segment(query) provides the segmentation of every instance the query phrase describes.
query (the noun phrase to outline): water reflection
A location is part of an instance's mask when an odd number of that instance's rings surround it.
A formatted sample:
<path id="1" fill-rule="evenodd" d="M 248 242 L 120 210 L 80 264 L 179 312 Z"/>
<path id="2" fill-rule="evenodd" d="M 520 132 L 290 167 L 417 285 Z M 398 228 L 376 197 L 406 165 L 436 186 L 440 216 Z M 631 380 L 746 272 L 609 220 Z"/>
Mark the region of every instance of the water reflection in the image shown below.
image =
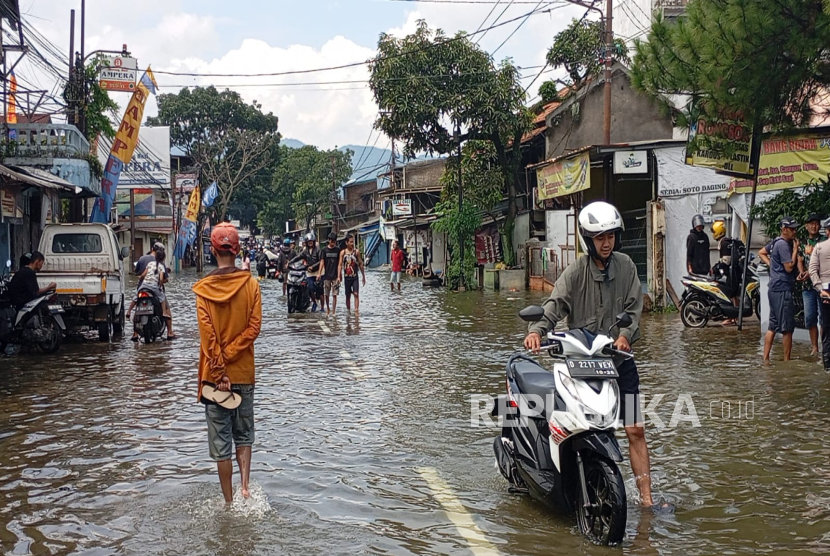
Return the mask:
<path id="1" fill-rule="evenodd" d="M 258 344 L 257 439 L 253 463 L 254 498 L 226 513 L 206 444 L 203 408 L 195 400 L 198 336 L 190 287 L 197 276 L 186 273 L 175 278 L 169 293 L 181 339 L 144 346 L 123 341 L 107 345 L 84 339 L 69 343 L 55 356 L 24 355 L 0 360 L 0 552 L 18 554 L 83 552 L 132 554 L 377 553 L 449 554 L 466 551 L 468 547 L 416 469 L 434 467 L 493 545 L 503 554 L 611 554 L 616 552 L 585 544 L 569 519 L 556 516 L 524 497 L 510 495 L 493 465 L 491 441 L 497 430 L 470 427 L 470 395 L 502 393 L 504 361 L 520 344 L 524 327 L 514 313 L 539 295 L 483 293 L 450 294 L 407 281 L 403 293 L 389 293 L 385 275 L 371 273 L 362 294 L 361 316 L 346 315 L 341 298 L 336 319 L 318 315 L 287 316 L 280 283 L 263 282 L 264 327 Z M 668 425 L 682 394 L 693 401 L 701 427 L 681 421 L 676 428 L 648 428 L 656 492 L 679 505 L 676 517 L 656 518 L 636 508 L 636 490 L 627 463 L 623 465 L 631 506 L 624 552 L 633 554 L 818 553 L 830 551 L 830 475 L 824 431 L 828 428 L 828 381 L 815 360 L 797 352 L 795 361 L 761 368 L 757 329 L 684 330 L 676 315 L 645 318 L 643 340 L 635 345 L 645 397 L 665 396 L 653 411 Z"/>

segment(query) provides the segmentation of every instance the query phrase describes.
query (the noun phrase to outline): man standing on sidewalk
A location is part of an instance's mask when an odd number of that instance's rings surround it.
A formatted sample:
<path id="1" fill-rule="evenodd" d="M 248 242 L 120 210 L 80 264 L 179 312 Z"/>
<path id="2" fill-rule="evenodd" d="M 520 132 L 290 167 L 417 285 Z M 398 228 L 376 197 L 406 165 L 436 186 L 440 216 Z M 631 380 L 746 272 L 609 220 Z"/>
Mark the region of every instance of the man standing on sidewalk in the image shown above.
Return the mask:
<path id="1" fill-rule="evenodd" d="M 795 317 L 793 297 L 793 291 L 799 256 L 799 243 L 795 236 L 798 225 L 792 217 L 785 216 L 780 220 L 781 235 L 760 250 L 758 255 L 769 268 L 769 280 L 768 299 L 770 310 L 768 330 L 765 336 L 763 357 L 764 363 L 769 362 L 771 349 L 776 333 L 781 333 L 784 350 L 784 361 L 789 361 L 791 357 L 793 332 L 795 328 Z"/>
<path id="2" fill-rule="evenodd" d="M 399 292 L 401 289 L 401 276 L 406 258 L 405 252 L 399 248 L 399 244 L 397 240 L 394 240 L 392 244 L 391 263 L 392 270 L 390 283 L 391 291 L 395 291 L 395 283 Z"/>
<path id="3" fill-rule="evenodd" d="M 317 279 L 318 284 L 322 280 L 324 290 L 322 304 L 325 306 L 327 315 L 334 314 L 336 310 L 337 300 L 340 285 L 338 273 L 339 259 L 341 250 L 337 244 L 337 233 L 331 232 L 328 236 L 328 242 L 325 248 L 323 248 L 321 258 L 321 265 Z M 332 299 L 333 303 L 330 303 L 330 296 Z"/>
<path id="4" fill-rule="evenodd" d="M 200 336 L 200 350 L 198 392 L 199 400 L 205 404 L 210 456 L 216 461 L 222 491 L 226 504 L 231 504 L 233 497 L 232 481 L 233 467 L 231 459 L 235 445 L 237 462 L 241 477 L 241 495 L 248 499 L 252 448 L 255 433 L 253 403 L 255 376 L 254 343 L 260 333 L 261 319 L 261 297 L 259 285 L 250 273 L 236 268 L 235 259 L 240 250 L 237 228 L 228 223 L 222 223 L 214 227 L 211 234 L 211 251 L 219 267 L 194 285 L 193 290 L 197 297 L 197 313 Z"/>

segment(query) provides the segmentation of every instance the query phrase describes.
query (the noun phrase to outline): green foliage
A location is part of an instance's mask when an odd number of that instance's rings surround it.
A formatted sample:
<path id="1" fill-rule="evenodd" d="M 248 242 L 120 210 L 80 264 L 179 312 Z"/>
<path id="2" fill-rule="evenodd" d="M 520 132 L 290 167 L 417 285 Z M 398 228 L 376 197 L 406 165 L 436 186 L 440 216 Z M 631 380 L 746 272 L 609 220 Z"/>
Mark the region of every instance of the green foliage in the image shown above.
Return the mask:
<path id="1" fill-rule="evenodd" d="M 269 190 L 269 197 L 260 210 L 258 221 L 265 230 L 272 233 L 280 231 L 285 221 L 293 215 L 309 229 L 312 218 L 322 209 L 333 204 L 331 199 L 335 185 L 339 186 L 348 179 L 352 172 L 351 165 L 352 151 L 321 150 L 314 146 L 307 145 L 297 149 L 280 147 L 280 163 L 275 169 Z"/>
<path id="2" fill-rule="evenodd" d="M 84 69 L 77 65 L 78 77 L 67 83 L 63 94 L 64 98 L 70 106 L 77 104 L 86 120 L 86 132 L 85 136 L 90 143 L 100 134 L 111 140 L 115 137 L 116 131 L 109 115 L 115 116 L 119 106 L 114 100 L 110 98 L 108 92 L 100 87 L 98 80 L 99 73 L 106 65 L 106 56 L 98 55 L 90 60 Z M 70 122 L 74 122 L 74 117 L 70 116 Z"/>
<path id="3" fill-rule="evenodd" d="M 205 88 L 183 89 L 177 94 L 163 94 L 158 96 L 158 117 L 148 118 L 148 125 L 166 125 L 171 127 L 171 144 L 180 147 L 200 167 L 203 185 L 216 181 L 221 192 L 212 210 L 216 219 L 224 219 L 232 202 L 242 205 L 249 205 L 253 195 L 264 190 L 271 181 L 271 175 L 279 156 L 278 118 L 271 113 L 264 114 L 259 103 L 246 104 L 238 93 L 228 90 L 219 92 L 214 86 Z"/>
<path id="4" fill-rule="evenodd" d="M 810 214 L 816 213 L 825 217 L 830 216 L 830 175 L 827 180 L 812 183 L 804 187 L 800 195 L 792 189 L 785 189 L 764 201 L 755 205 L 751 213 L 753 218 L 759 219 L 762 223 L 764 233 L 770 238 L 777 237 L 780 233 L 780 219 L 786 215 L 793 217 L 797 222 L 804 224 Z M 806 238 L 806 233 L 803 227 L 799 229 L 799 235 Z"/>
<path id="5" fill-rule="evenodd" d="M 554 68 L 563 68 L 567 72 L 573 86 L 579 88 L 587 79 L 598 75 L 604 67 L 606 44 L 603 26 L 600 21 L 591 21 L 584 19 L 573 19 L 569 26 L 554 37 L 553 44 L 547 54 L 547 63 Z M 627 46 L 621 38 L 615 38 L 614 45 L 613 59 L 627 64 L 629 60 Z"/>
<path id="6" fill-rule="evenodd" d="M 550 80 L 543 83 L 539 88 L 538 94 L 541 98 L 541 103 L 546 104 L 556 101 L 559 97 L 559 93 L 556 82 L 552 80 Z"/>
<path id="7" fill-rule="evenodd" d="M 491 143 L 492 153 L 502 176 L 502 190 L 508 200 L 507 224 L 512 225 L 518 213 L 516 184 L 521 166 L 521 149 L 510 146 L 520 144 L 521 136 L 531 128 L 533 116 L 524 106 L 525 94 L 520 82 L 518 69 L 506 60 L 496 67 L 491 57 L 462 33 L 450 38 L 440 30 L 431 31 L 424 21 L 419 21 L 416 32 L 401 39 L 385 34 L 381 35 L 378 45 L 378 55 L 370 64 L 370 86 L 381 112 L 376 122 L 378 129 L 402 142 L 404 155 L 411 156 L 421 152 L 447 154 L 458 146 L 453 134 L 455 124 L 463 130 L 462 141 L 474 139 Z M 511 245 L 508 256 L 513 257 Z"/>
<path id="8" fill-rule="evenodd" d="M 503 198 L 503 187 L 504 179 L 492 143 L 480 140 L 470 140 L 462 146 L 462 181 L 464 188 L 464 202 L 470 203 L 481 211 L 489 214 Z M 444 173 L 441 179 L 443 200 L 457 199 L 458 193 L 458 156 L 448 158 Z"/>
<path id="9" fill-rule="evenodd" d="M 446 272 L 446 283 L 453 289 L 457 289 L 462 283 L 462 274 L 464 278 L 463 283 L 468 285 L 472 283 L 476 264 L 474 237 L 475 230 L 481 225 L 481 213 L 470 203 L 464 203 L 460 211 L 458 206 L 457 199 L 447 198 L 436 205 L 435 212 L 442 214 L 440 218 L 431 224 L 432 229 L 446 234 L 451 253 L 451 259 Z M 464 261 L 462 266 L 460 261 L 459 250 L 459 237 L 463 237 L 464 249 Z"/>
<path id="10" fill-rule="evenodd" d="M 700 106 L 709 116 L 718 116 L 724 112 L 744 112 L 746 121 L 776 128 L 807 125 L 817 109 L 816 101 L 830 83 L 830 67 L 827 62 L 830 39 L 830 15 L 822 9 L 822 3 L 815 0 L 696 0 L 688 4 L 685 17 L 670 21 L 657 17 L 646 41 L 637 41 L 632 70 L 632 82 L 636 88 L 658 98 L 674 94 L 690 94 L 693 105 Z M 688 124 L 689 112 L 678 124 Z"/>

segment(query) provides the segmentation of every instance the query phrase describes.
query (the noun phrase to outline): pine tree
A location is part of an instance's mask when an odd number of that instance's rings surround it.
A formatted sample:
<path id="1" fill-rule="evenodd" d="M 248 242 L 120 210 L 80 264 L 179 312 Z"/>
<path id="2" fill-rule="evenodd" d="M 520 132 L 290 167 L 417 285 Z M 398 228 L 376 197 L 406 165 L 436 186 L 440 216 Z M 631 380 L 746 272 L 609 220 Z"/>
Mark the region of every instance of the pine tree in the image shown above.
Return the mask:
<path id="1" fill-rule="evenodd" d="M 715 116 L 725 111 L 743 113 L 747 123 L 758 123 L 773 129 L 807 125 L 816 113 L 826 113 L 827 109 L 817 108 L 830 89 L 830 3 L 826 0 L 694 0 L 689 2 L 685 15 L 675 20 L 656 19 L 646 42 L 636 42 L 631 79 L 635 87 L 655 97 L 665 99 L 668 94 L 691 94 L 692 101 L 678 123 L 684 126 L 695 109 Z"/>

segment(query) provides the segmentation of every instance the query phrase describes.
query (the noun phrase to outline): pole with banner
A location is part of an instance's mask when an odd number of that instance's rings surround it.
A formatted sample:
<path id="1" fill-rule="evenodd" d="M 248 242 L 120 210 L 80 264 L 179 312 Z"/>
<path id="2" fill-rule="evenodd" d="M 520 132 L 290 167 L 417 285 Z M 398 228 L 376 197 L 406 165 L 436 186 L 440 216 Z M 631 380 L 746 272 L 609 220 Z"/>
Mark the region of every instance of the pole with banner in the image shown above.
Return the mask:
<path id="1" fill-rule="evenodd" d="M 738 324 L 738 331 L 742 331 L 743 320 L 743 316 L 746 294 L 746 279 L 750 254 L 754 219 L 752 216 L 752 211 L 755 205 L 758 181 L 761 147 L 763 142 L 762 137 L 763 128 L 761 124 L 756 121 L 753 127 L 753 139 L 750 160 L 750 167 L 755 169 L 752 181 L 752 187 L 748 217 L 746 252 L 743 263 L 742 273 L 740 282 L 741 286 L 741 293 L 739 305 Z"/>
<path id="2" fill-rule="evenodd" d="M 123 169 L 131 160 L 137 145 L 140 127 L 146 102 L 150 94 L 155 94 L 157 87 L 152 71 L 149 66 L 137 86 L 128 105 L 113 142 L 111 152 L 104 169 L 104 173 L 101 183 L 101 197 L 94 203 L 90 222 L 109 223 L 112 208 L 120 176 Z"/>

